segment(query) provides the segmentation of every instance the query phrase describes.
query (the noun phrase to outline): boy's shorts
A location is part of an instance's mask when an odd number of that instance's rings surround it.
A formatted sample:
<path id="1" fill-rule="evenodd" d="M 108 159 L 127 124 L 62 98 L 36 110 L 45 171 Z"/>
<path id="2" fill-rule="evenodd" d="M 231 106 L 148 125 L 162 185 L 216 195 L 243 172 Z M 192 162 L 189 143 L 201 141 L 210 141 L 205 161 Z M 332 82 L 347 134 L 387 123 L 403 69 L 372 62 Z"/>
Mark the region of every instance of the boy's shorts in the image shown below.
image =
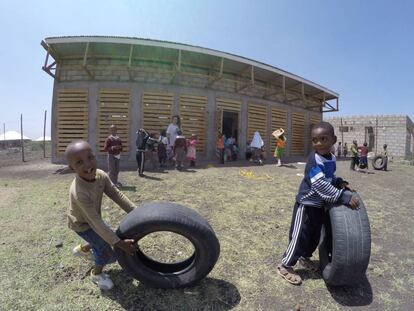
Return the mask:
<path id="1" fill-rule="evenodd" d="M 94 259 L 96 265 L 104 265 L 116 262 L 116 256 L 111 246 L 105 241 L 92 229 L 89 229 L 83 232 L 76 232 L 77 234 L 91 245 Z"/>

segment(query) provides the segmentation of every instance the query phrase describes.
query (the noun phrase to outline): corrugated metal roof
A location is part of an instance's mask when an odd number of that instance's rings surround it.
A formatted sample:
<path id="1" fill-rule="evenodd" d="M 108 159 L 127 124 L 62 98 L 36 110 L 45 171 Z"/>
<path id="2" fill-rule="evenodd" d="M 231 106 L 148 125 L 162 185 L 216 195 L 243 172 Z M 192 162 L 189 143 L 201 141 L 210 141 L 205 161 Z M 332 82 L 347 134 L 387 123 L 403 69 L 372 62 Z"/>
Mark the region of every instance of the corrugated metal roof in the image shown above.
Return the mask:
<path id="1" fill-rule="evenodd" d="M 87 54 L 93 56 L 93 53 L 102 52 L 112 53 L 114 55 L 128 57 L 130 52 L 129 48 L 131 45 L 136 46 L 159 48 L 158 56 L 169 57 L 164 55 L 169 51 L 184 51 L 198 55 L 197 60 L 207 66 L 217 63 L 207 57 L 201 58 L 200 54 L 211 57 L 220 58 L 225 59 L 227 68 L 238 70 L 244 66 L 254 66 L 255 70 L 255 77 L 264 79 L 266 78 L 270 81 L 278 76 L 283 76 L 299 83 L 303 83 L 306 89 L 306 93 L 324 92 L 326 100 L 339 98 L 339 94 L 325 87 L 276 67 L 244 57 L 208 48 L 174 42 L 131 37 L 103 36 L 64 36 L 60 37 L 48 37 L 44 41 L 50 48 L 51 55 L 56 59 L 68 57 L 71 55 L 82 55 L 85 49 L 85 44 L 89 43 L 93 45 Z M 162 49 L 167 50 L 162 53 Z M 153 57 L 158 54 L 154 53 Z M 186 56 L 191 58 L 191 55 Z M 107 45 L 110 45 L 109 49 Z"/>

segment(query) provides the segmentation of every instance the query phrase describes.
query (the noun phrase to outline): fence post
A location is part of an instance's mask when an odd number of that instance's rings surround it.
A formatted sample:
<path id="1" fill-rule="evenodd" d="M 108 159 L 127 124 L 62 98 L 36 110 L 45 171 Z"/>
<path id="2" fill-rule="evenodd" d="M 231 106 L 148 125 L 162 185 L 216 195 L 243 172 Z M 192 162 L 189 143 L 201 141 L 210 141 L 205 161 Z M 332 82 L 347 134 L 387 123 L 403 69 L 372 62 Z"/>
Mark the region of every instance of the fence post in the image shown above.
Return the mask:
<path id="1" fill-rule="evenodd" d="M 43 158 L 46 158 L 46 152 L 45 148 L 46 148 L 45 138 L 46 126 L 47 110 L 45 110 L 44 120 L 44 124 L 43 139 Z"/>
<path id="2" fill-rule="evenodd" d="M 22 162 L 25 162 L 24 153 L 24 147 L 23 132 L 23 122 L 22 113 L 21 115 L 21 140 L 22 156 Z"/>

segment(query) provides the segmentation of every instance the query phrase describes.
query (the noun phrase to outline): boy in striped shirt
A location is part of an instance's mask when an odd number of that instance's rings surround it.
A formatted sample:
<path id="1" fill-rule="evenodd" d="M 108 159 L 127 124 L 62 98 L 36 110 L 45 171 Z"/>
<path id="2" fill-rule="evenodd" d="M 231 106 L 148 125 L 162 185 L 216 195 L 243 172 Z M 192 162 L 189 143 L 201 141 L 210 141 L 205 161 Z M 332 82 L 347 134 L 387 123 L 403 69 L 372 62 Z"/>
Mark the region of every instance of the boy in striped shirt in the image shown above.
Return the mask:
<path id="1" fill-rule="evenodd" d="M 302 280 L 300 276 L 292 269 L 298 261 L 303 268 L 313 271 L 317 271 L 317 266 L 309 259 L 318 246 L 320 236 L 321 228 L 326 216 L 325 208 L 328 203 L 338 203 L 347 205 L 353 209 L 357 208 L 359 204 L 359 199 L 348 192 L 343 192 L 346 189 L 350 190 L 348 183 L 342 179 L 335 176 L 336 166 L 336 158 L 331 152 L 332 146 L 336 143 L 337 139 L 334 133 L 334 129 L 330 123 L 321 121 L 312 128 L 312 145 L 314 150 L 310 154 L 305 169 L 304 177 L 299 188 L 293 212 L 291 226 L 289 236 L 289 244 L 283 256 L 281 263 L 277 267 L 279 275 L 292 284 L 297 285 L 301 284 Z"/>

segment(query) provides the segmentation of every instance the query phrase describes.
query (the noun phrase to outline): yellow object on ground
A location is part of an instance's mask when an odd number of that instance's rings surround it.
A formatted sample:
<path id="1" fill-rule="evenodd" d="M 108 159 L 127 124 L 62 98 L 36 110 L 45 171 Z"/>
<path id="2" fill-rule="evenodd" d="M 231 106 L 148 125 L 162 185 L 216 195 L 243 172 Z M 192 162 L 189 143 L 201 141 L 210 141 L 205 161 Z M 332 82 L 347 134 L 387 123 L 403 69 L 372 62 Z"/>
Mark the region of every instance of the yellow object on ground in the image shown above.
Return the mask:
<path id="1" fill-rule="evenodd" d="M 251 170 L 247 170 L 241 169 L 239 171 L 240 176 L 250 179 L 257 180 L 270 181 L 274 180 L 272 179 L 274 178 L 267 174 L 256 176 L 258 175 L 254 175 L 254 174 Z"/>

